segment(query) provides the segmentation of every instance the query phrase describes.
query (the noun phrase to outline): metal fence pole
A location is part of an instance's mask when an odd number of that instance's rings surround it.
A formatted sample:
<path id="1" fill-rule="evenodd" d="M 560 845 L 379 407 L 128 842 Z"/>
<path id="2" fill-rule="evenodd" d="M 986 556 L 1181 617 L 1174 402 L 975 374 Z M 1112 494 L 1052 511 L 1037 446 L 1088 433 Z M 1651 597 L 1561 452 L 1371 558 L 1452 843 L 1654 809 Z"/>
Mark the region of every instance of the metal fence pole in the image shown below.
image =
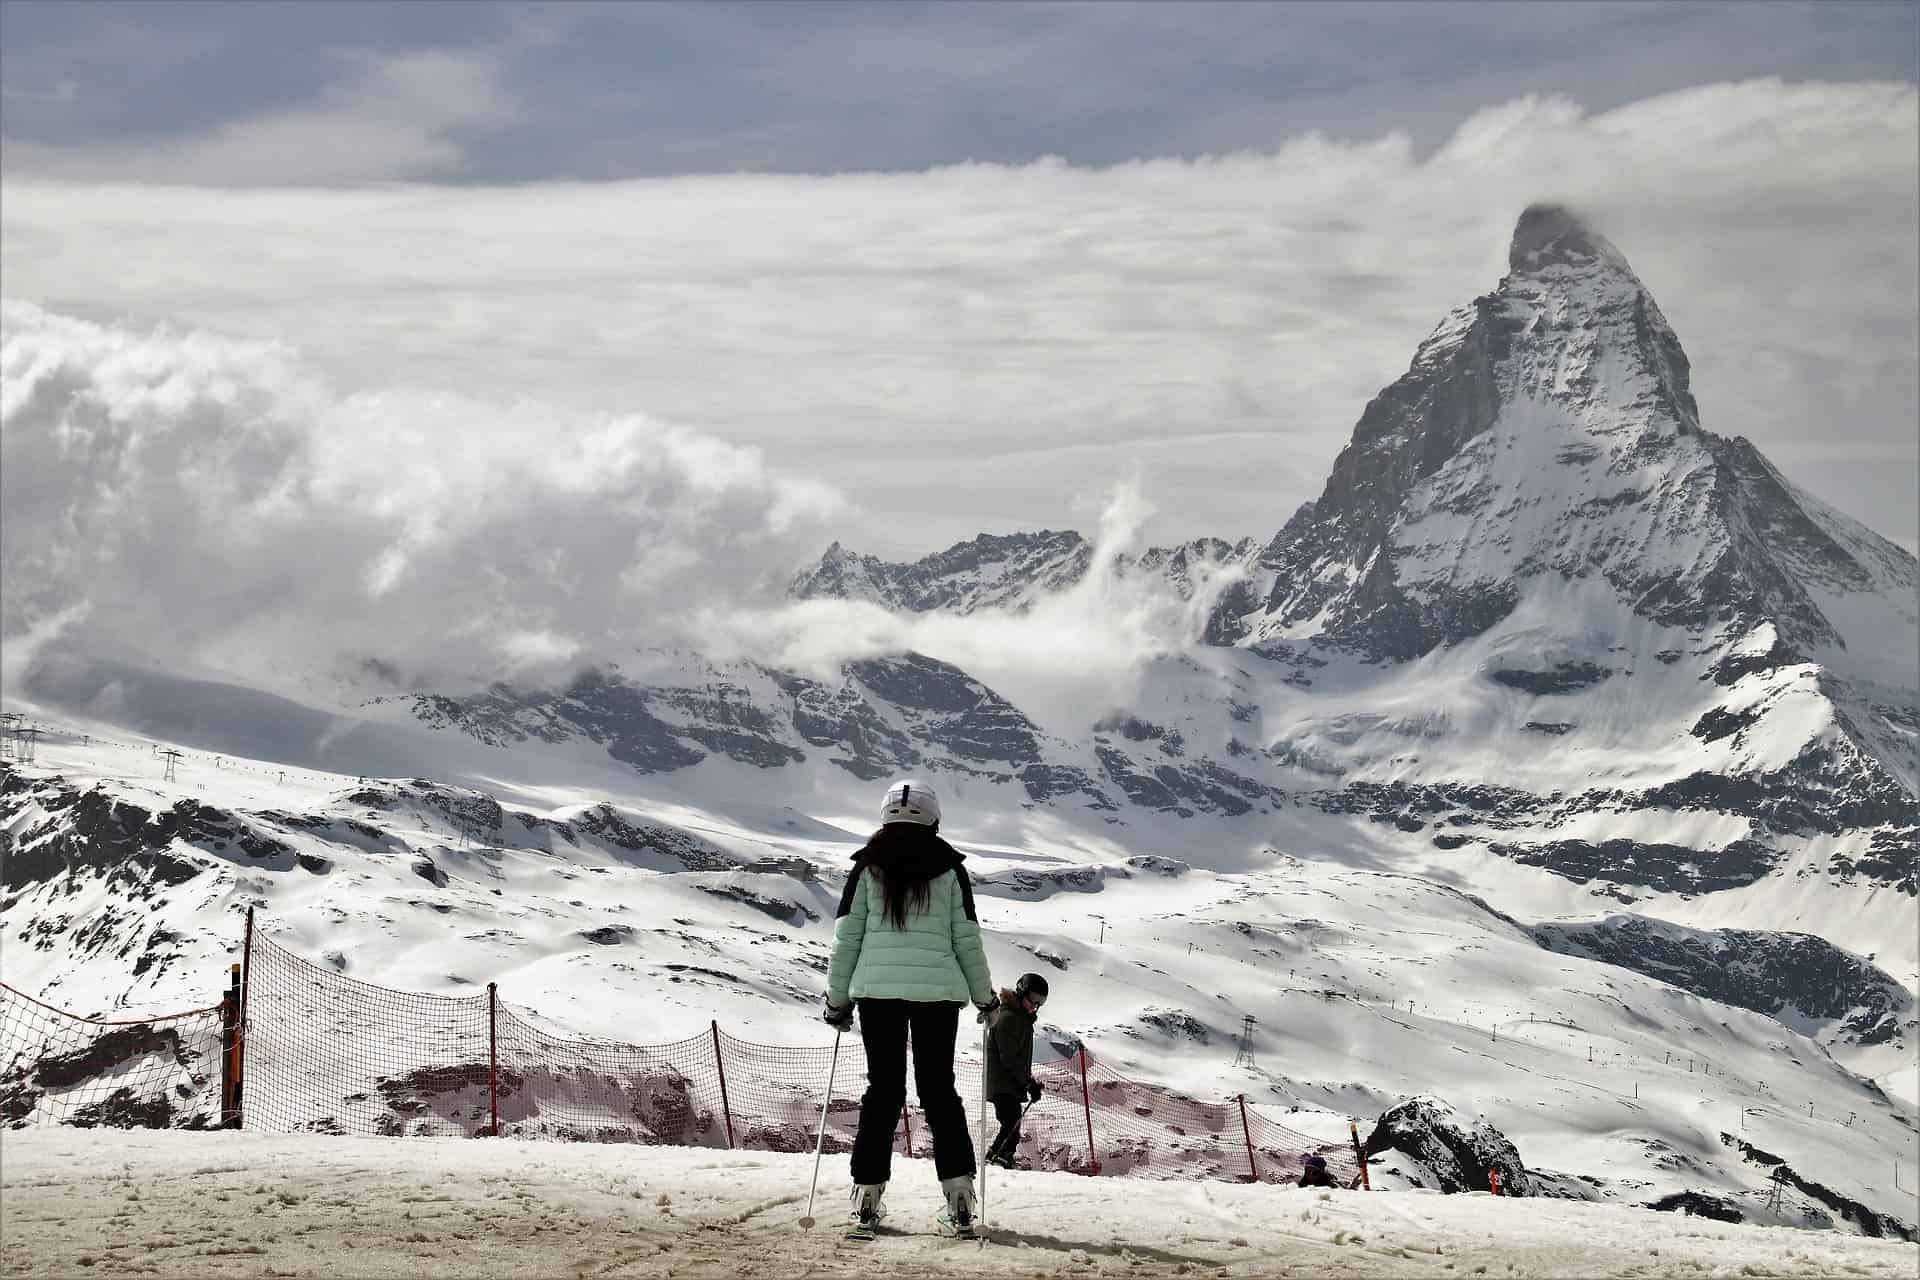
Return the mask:
<path id="1" fill-rule="evenodd" d="M 728 1145 L 731 1150 L 735 1144 L 734 1131 L 731 1116 L 724 1065 L 717 1024 L 717 1020 L 711 1020 L 710 1025 L 715 1061 L 721 1094 Z"/>
<path id="2" fill-rule="evenodd" d="M 251 952 L 255 927 L 253 906 L 248 906 L 246 914 L 239 979 L 233 1088 L 234 1128 L 244 1128 L 245 1106 L 246 1054 L 248 1038 L 251 983 Z"/>
<path id="3" fill-rule="evenodd" d="M 490 1126 L 489 1135 L 497 1138 L 500 1134 L 497 1101 L 497 983 L 488 982 L 489 1042 L 489 1075 L 488 1082 Z"/>
<path id="4" fill-rule="evenodd" d="M 1083 1096 L 1083 1111 L 1085 1116 L 1090 1165 L 1090 1174 L 1097 1175 L 1101 1169 L 1094 1144 L 1093 1127 L 1091 1122 L 1090 1095 L 1087 1080 L 1087 1056 L 1085 1047 L 1083 1042 L 1078 1053 Z"/>
<path id="5" fill-rule="evenodd" d="M 1243 1127 L 1243 1136 L 1245 1140 L 1250 1169 L 1250 1181 L 1259 1182 L 1259 1177 L 1256 1157 L 1251 1140 L 1244 1093 L 1237 1096 Z"/>

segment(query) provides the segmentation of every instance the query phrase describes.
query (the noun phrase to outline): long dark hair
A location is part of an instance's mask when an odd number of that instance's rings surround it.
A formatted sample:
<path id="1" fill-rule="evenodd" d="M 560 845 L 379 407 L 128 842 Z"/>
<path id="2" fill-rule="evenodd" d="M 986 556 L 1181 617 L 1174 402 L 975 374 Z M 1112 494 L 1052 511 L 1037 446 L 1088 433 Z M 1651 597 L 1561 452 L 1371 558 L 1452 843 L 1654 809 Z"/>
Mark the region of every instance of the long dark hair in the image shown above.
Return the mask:
<path id="1" fill-rule="evenodd" d="M 953 857 L 950 849 L 932 827 L 906 823 L 890 823 L 875 831 L 858 857 L 875 875 L 882 892 L 882 915 L 896 929 L 905 929 L 910 914 L 925 910 L 930 900 L 930 881 L 948 868 Z"/>

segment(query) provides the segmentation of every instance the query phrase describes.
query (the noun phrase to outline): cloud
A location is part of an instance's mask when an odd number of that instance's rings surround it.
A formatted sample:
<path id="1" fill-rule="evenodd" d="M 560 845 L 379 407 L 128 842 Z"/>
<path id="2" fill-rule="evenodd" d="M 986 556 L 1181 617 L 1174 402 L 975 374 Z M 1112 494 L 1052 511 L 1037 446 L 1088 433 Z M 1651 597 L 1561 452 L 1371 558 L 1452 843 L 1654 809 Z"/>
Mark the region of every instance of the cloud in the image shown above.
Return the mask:
<path id="1" fill-rule="evenodd" d="M 1030 608 L 896 614 L 864 601 L 814 599 L 766 609 L 745 608 L 709 614 L 700 624 L 709 657 L 750 658 L 831 680 L 842 662 L 915 651 L 953 664 L 994 689 L 1042 726 L 1072 734 L 1103 713 L 1131 704 L 1149 662 L 1197 645 L 1218 595 L 1239 575 L 1236 570 L 1195 565 L 1194 591 L 1183 599 L 1155 575 L 1131 571 L 1132 558 L 1147 548 L 1143 535 L 1154 513 L 1136 476 L 1115 487 L 1100 514 L 1088 573 L 1070 588 L 1035 600 Z"/>
<path id="2" fill-rule="evenodd" d="M 338 185 L 386 180 L 435 178 L 460 172 L 465 167 L 464 131 L 509 124 L 516 111 L 495 60 L 485 55 L 432 50 L 388 56 L 338 54 L 349 70 L 310 104 L 235 118 L 203 132 L 130 143 L 47 143 L 24 137 L 7 137 L 4 146 L 6 172 L 82 181 L 111 180 L 213 185 L 233 183 Z"/>
<path id="3" fill-rule="evenodd" d="M 10 292 L 77 314 L 284 340 L 341 388 L 454 387 L 495 404 L 530 395 L 585 415 L 641 411 L 753 449 L 784 472 L 821 476 L 859 497 L 871 520 L 834 531 L 850 546 L 913 555 L 979 532 L 1090 522 L 1110 487 L 1138 464 L 1161 511 L 1154 537 L 1267 535 L 1317 489 L 1368 399 L 1403 370 L 1415 345 L 1445 312 L 1496 283 L 1516 213 L 1533 199 L 1559 198 L 1593 211 L 1655 292 L 1688 349 L 1706 425 L 1776 452 L 1799 482 L 1892 536 L 1910 538 L 1915 445 L 1920 116 L 1914 85 L 1752 82 L 1693 89 L 1594 115 L 1566 98 L 1523 98 L 1479 111 L 1427 158 L 1403 135 L 1347 143 L 1304 134 L 1267 151 L 1086 169 L 1058 162 L 823 177 L 737 176 L 510 187 L 246 192 L 9 180 L 0 203 L 0 268 Z M 1814 429 L 1837 448 L 1808 457 Z"/>
<path id="4" fill-rule="evenodd" d="M 88 653 L 243 678 L 285 692 L 464 686 L 506 676 L 537 681 L 650 642 L 692 641 L 684 625 L 698 613 L 777 598 L 841 499 L 830 488 L 768 468 L 760 453 L 637 414 L 580 416 L 524 400 L 502 406 L 451 393 L 404 389 L 339 393 L 285 345 L 94 324 L 9 301 L 0 318 L 0 635 L 38 651 L 52 641 Z"/>

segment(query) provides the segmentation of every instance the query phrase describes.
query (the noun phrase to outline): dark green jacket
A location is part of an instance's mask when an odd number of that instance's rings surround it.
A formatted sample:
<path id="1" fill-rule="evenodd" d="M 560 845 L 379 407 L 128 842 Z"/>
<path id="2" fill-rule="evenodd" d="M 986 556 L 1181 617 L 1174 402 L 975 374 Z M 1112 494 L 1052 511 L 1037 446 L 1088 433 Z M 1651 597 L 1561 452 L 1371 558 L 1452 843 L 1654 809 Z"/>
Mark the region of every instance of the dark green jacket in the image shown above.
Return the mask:
<path id="1" fill-rule="evenodd" d="M 1024 1010 L 1011 990 L 1000 991 L 1000 1004 L 989 1017 L 986 1057 L 986 1092 L 990 1095 L 1025 1095 L 1032 1077 L 1031 1067 L 1033 1034 L 1036 1018 Z"/>

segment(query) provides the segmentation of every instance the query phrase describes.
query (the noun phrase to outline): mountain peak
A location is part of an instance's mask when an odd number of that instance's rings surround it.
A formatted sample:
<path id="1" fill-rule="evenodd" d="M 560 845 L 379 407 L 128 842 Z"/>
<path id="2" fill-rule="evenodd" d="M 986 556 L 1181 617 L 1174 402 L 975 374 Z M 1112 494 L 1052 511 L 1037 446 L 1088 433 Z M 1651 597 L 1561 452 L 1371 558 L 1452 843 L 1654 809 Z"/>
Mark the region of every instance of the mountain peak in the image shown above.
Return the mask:
<path id="1" fill-rule="evenodd" d="M 1509 269 L 1517 273 L 1555 264 L 1580 265 L 1594 261 L 1604 262 L 1631 275 L 1631 269 L 1624 256 L 1610 241 L 1589 226 L 1579 214 L 1564 205 L 1537 202 L 1526 208 L 1517 221 L 1509 252 Z"/>

